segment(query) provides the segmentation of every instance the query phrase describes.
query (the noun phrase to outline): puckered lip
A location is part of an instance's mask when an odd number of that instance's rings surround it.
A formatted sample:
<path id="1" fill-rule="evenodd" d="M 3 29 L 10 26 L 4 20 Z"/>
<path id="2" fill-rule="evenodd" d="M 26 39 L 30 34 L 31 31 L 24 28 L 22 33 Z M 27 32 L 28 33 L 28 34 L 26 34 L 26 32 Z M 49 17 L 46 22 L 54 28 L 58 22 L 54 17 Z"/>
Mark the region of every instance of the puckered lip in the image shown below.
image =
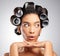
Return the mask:
<path id="1" fill-rule="evenodd" d="M 35 39 L 35 36 L 28 36 L 28 39 L 32 39 L 31 40 Z"/>

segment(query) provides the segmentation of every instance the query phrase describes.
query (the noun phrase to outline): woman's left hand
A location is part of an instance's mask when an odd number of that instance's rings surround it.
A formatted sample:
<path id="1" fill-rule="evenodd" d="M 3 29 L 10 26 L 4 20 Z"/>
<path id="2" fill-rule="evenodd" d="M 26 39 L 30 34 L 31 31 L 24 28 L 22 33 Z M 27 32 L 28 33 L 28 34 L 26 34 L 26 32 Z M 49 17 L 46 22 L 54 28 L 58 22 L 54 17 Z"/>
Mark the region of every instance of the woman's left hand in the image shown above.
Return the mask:
<path id="1" fill-rule="evenodd" d="M 49 41 L 44 41 L 42 42 L 27 42 L 27 46 L 30 47 L 34 47 L 43 48 L 44 50 L 44 56 L 56 56 L 56 55 L 53 51 L 52 43 Z"/>

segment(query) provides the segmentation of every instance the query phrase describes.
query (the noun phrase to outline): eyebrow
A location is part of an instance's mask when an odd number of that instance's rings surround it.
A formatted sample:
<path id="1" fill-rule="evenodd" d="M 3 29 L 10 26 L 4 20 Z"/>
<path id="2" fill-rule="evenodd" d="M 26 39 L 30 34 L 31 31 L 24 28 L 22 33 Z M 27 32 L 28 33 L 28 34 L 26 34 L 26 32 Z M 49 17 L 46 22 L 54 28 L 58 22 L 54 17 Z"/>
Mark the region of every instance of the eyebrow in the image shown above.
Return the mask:
<path id="1" fill-rule="evenodd" d="M 25 23 L 30 23 L 28 22 L 22 22 Z"/>
<path id="2" fill-rule="evenodd" d="M 33 22 L 36 23 L 40 23 L 40 21 L 35 21 L 37 22 Z M 30 23 L 26 21 L 24 22 L 22 23 Z"/>
<path id="3" fill-rule="evenodd" d="M 40 23 L 40 21 L 36 21 L 38 22 L 34 22 L 36 23 Z"/>

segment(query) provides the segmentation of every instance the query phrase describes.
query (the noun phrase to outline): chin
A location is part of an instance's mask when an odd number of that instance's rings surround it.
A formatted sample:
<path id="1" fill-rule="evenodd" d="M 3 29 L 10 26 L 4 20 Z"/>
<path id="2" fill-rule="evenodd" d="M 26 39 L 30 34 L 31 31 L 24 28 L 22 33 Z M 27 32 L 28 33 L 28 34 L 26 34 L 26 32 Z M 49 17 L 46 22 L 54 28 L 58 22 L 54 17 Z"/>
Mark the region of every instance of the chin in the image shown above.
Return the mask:
<path id="1" fill-rule="evenodd" d="M 27 40 L 25 41 L 32 42 L 37 42 L 37 40 Z"/>

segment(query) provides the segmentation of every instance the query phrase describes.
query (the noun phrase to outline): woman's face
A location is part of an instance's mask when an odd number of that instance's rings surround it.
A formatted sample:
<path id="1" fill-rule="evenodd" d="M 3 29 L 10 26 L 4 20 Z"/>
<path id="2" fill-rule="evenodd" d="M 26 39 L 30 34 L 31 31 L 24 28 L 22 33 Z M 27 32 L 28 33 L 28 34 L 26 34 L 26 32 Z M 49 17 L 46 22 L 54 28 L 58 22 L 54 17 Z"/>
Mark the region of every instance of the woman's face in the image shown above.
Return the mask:
<path id="1" fill-rule="evenodd" d="M 22 19 L 21 29 L 21 33 L 26 41 L 37 41 L 38 38 L 40 34 L 41 30 L 40 20 L 37 14 L 34 14 L 33 13 L 25 15 Z"/>

